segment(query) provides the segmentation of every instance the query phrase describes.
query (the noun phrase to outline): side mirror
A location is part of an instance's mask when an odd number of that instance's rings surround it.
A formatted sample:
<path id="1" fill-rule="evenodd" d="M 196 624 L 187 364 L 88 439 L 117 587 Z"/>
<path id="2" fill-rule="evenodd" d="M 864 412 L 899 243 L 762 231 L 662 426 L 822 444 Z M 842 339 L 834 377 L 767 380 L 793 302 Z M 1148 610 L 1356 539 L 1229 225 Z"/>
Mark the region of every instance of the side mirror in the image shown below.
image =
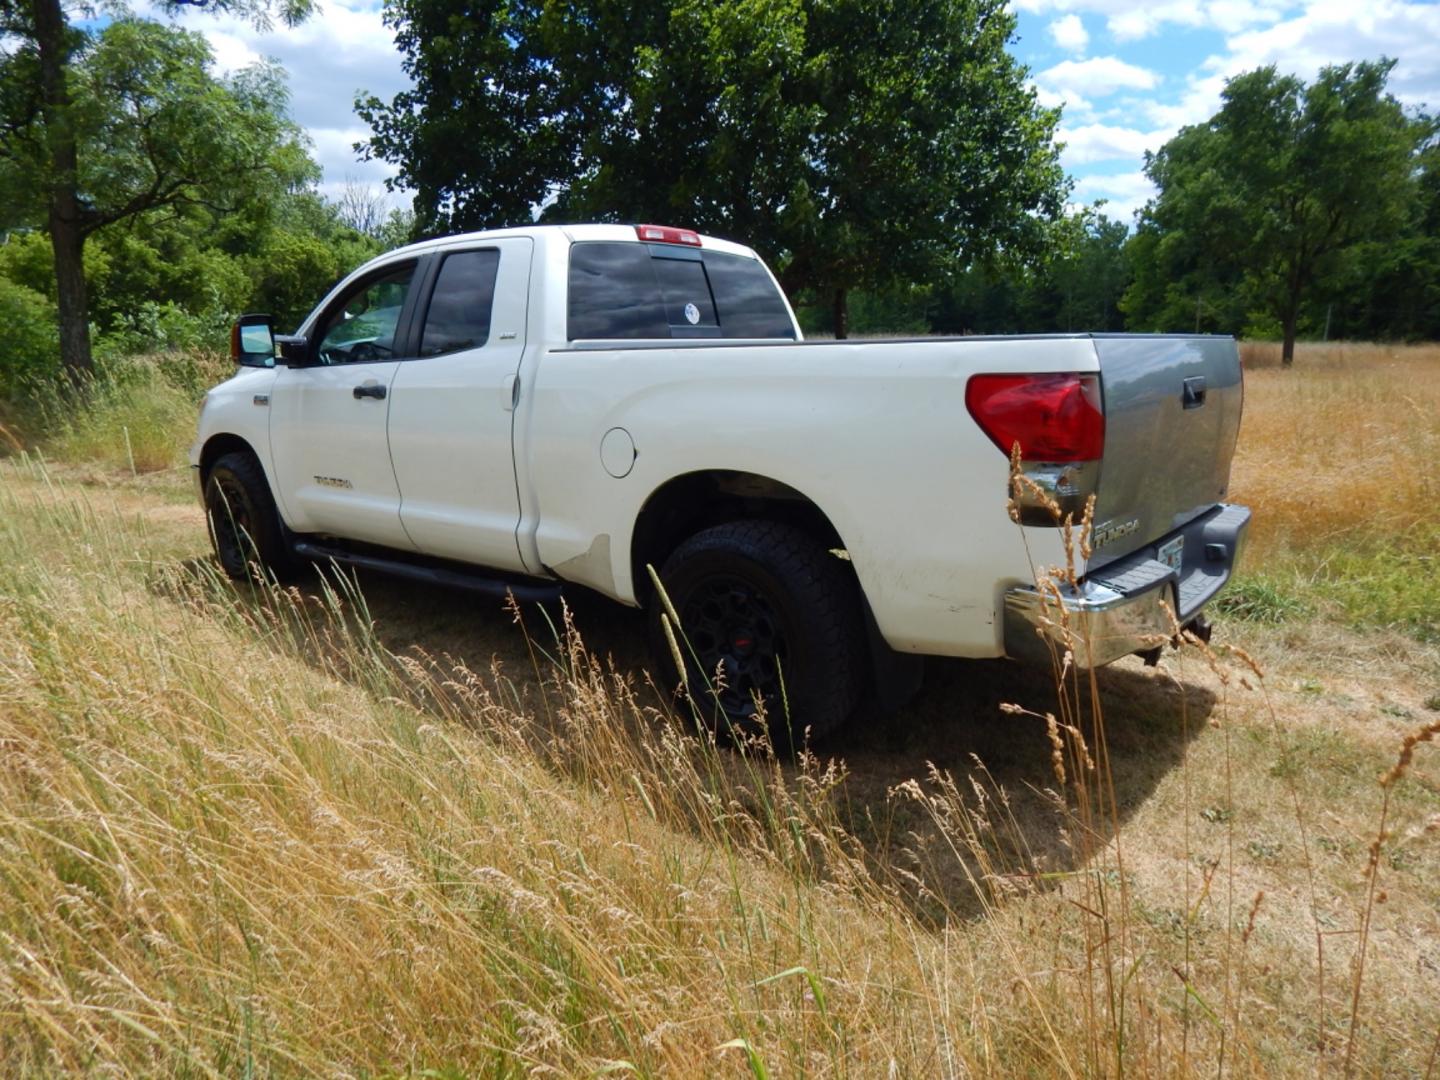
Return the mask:
<path id="1" fill-rule="evenodd" d="M 245 314 L 240 317 L 232 328 L 230 350 L 232 361 L 240 366 L 271 367 L 275 365 L 275 339 L 272 317 L 267 314 Z"/>

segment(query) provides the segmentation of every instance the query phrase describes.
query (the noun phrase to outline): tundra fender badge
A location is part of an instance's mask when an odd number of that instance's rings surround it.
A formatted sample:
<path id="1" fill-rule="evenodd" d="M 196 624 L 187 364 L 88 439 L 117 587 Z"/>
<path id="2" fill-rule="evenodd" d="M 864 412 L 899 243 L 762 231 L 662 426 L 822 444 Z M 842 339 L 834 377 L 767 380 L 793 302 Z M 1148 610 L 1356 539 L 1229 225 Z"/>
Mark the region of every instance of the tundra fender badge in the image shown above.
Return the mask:
<path id="1" fill-rule="evenodd" d="M 254 406 L 269 406 L 270 399 L 268 394 L 255 394 L 252 399 Z"/>
<path id="2" fill-rule="evenodd" d="M 353 489 L 353 483 L 347 479 L 341 478 L 328 477 L 316 475 L 314 479 L 317 484 L 321 486 L 344 489 Z"/>
<path id="3" fill-rule="evenodd" d="M 1139 518 L 1134 518 L 1127 521 L 1120 522 L 1108 521 L 1094 528 L 1092 534 L 1091 543 L 1092 549 L 1097 549 L 1118 539 L 1122 538 L 1138 531 L 1140 523 Z"/>

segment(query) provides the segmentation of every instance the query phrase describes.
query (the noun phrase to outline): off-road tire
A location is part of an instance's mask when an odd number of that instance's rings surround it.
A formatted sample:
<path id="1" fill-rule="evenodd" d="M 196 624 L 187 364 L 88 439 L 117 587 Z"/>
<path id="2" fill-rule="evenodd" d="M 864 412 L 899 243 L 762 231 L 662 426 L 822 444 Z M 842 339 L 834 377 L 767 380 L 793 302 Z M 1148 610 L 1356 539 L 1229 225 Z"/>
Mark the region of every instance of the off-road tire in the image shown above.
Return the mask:
<path id="1" fill-rule="evenodd" d="M 786 754 L 843 726 L 858 702 L 865 682 L 866 652 L 858 588 L 849 567 L 809 534 L 788 524 L 764 520 L 742 520 L 707 528 L 684 541 L 666 560 L 659 575 L 682 625 L 678 643 L 686 660 L 688 691 L 700 720 L 724 739 L 758 733 L 761 726 L 752 692 L 759 689 L 772 745 Z M 657 670 L 679 684 L 675 661 L 659 620 L 665 604 L 657 595 L 649 608 L 650 632 Z M 724 663 L 729 687 L 722 696 L 714 692 L 716 666 Z"/>
<path id="2" fill-rule="evenodd" d="M 212 543 L 218 560 L 225 573 L 234 580 L 254 580 L 261 572 L 281 580 L 293 573 L 297 562 L 288 545 L 268 482 L 259 461 L 248 452 L 233 452 L 221 456 L 211 467 L 204 487 L 204 502 Z"/>

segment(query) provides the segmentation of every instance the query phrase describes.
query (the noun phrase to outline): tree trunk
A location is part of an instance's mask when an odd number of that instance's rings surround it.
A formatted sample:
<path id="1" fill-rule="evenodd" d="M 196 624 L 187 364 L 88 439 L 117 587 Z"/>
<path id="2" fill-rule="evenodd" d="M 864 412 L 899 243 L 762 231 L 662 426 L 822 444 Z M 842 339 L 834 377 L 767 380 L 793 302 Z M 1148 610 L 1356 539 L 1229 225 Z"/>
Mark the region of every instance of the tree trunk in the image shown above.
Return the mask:
<path id="1" fill-rule="evenodd" d="M 42 105 L 50 173 L 48 225 L 53 249 L 57 287 L 60 347 L 63 366 L 71 381 L 78 384 L 91 374 L 93 367 L 88 321 L 88 303 L 83 268 L 83 250 L 86 234 L 84 214 L 78 195 L 78 160 L 66 75 L 69 56 L 67 28 L 60 0 L 33 0 L 33 22 L 41 77 Z"/>
<path id="2" fill-rule="evenodd" d="M 1298 288 L 1292 285 L 1281 313 L 1282 329 L 1282 367 L 1287 369 L 1293 366 L 1300 301 Z"/>
<path id="3" fill-rule="evenodd" d="M 84 234 L 75 222 L 66 219 L 52 206 L 50 217 L 50 229 L 55 266 L 60 347 L 63 369 L 73 385 L 82 385 L 94 371 L 88 319 L 88 299 L 83 267 Z"/>
<path id="4" fill-rule="evenodd" d="M 834 335 L 837 340 L 848 338 L 848 291 L 842 287 L 834 290 L 833 299 L 833 309 Z"/>
<path id="5" fill-rule="evenodd" d="M 1282 365 L 1285 369 L 1293 366 L 1296 338 L 1296 321 L 1295 313 L 1287 313 L 1283 321 Z"/>

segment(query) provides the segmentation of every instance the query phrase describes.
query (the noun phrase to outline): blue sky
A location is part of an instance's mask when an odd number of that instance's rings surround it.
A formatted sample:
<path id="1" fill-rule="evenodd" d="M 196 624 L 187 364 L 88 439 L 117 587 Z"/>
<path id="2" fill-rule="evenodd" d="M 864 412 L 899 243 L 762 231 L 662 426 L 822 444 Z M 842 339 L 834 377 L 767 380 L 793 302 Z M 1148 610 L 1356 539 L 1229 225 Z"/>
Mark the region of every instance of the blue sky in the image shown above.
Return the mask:
<path id="1" fill-rule="evenodd" d="M 1060 137 L 1066 144 L 1063 161 L 1076 182 L 1074 198 L 1078 204 L 1107 199 L 1106 212 L 1127 221 L 1152 192 L 1142 173 L 1144 151 L 1156 149 L 1184 125 L 1204 120 L 1216 110 L 1226 78 L 1267 63 L 1309 79 L 1325 64 L 1388 56 L 1399 61 L 1390 88 L 1405 104 L 1440 109 L 1440 2 L 1337 0 L 1210 0 L 1198 3 L 1185 0 L 1016 0 L 1017 40 L 1011 49 L 1027 66 L 1042 103 L 1064 107 Z M 348 182 L 378 187 L 392 171 L 382 163 L 357 161 L 350 146 L 369 133 L 350 108 L 357 89 L 388 98 L 407 84 L 397 53 L 374 0 L 320 0 L 318 13 L 301 27 L 260 32 L 243 21 L 191 12 L 181 16 L 181 24 L 207 34 L 221 70 L 234 70 L 267 55 L 280 61 L 290 73 L 293 117 L 308 131 L 325 172 L 324 192 L 336 197 Z"/>
<path id="2" fill-rule="evenodd" d="M 1353 0 L 1292 3 L 1281 0 L 1212 0 L 1203 4 L 1180 0 L 1018 0 L 1017 55 L 1027 65 L 1044 104 L 1064 106 L 1060 136 L 1066 169 L 1076 180 L 1075 201 L 1108 200 L 1107 212 L 1126 221 L 1153 191 L 1142 172 L 1144 151 L 1155 150 L 1183 126 L 1203 121 L 1217 110 L 1226 78 L 1268 64 L 1311 80 L 1323 65 L 1387 56 L 1398 61 L 1389 89 L 1406 105 L 1440 108 L 1440 4 Z"/>

